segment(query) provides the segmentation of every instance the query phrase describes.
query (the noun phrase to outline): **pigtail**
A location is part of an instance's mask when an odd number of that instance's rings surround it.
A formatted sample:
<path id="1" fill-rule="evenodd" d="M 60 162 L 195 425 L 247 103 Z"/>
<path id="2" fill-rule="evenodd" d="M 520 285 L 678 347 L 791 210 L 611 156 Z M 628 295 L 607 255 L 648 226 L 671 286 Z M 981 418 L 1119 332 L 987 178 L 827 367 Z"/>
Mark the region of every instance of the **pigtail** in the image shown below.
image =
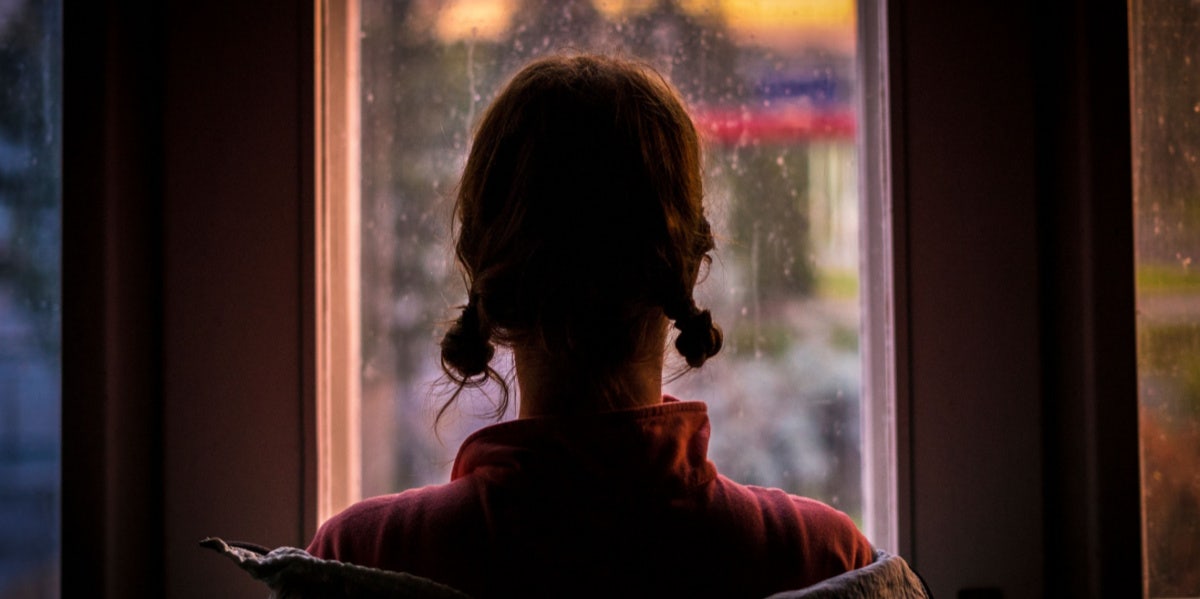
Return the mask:
<path id="1" fill-rule="evenodd" d="M 490 339 L 490 330 L 481 319 L 477 298 L 473 293 L 467 305 L 463 307 L 461 314 L 446 333 L 441 343 L 441 362 L 443 370 L 451 379 L 462 384 L 471 384 L 472 380 L 489 374 L 489 364 L 495 353 L 495 348 Z"/>
<path id="2" fill-rule="evenodd" d="M 674 344 L 691 368 L 699 368 L 710 358 L 719 352 L 723 344 L 723 334 L 719 326 L 714 323 L 710 311 L 697 308 L 693 300 L 689 298 L 683 303 L 685 307 L 667 316 L 674 319 L 674 327 L 680 332 Z"/>

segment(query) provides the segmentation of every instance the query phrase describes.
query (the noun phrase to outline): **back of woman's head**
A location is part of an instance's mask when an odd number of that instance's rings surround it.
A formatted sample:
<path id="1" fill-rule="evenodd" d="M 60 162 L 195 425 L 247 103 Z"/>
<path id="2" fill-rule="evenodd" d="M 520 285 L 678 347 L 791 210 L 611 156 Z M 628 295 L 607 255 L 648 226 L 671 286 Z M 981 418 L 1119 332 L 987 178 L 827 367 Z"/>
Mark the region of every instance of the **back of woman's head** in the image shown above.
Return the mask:
<path id="1" fill-rule="evenodd" d="M 681 330 L 676 346 L 689 365 L 696 368 L 720 349 L 721 335 L 707 310 L 698 310 L 691 296 L 698 272 L 715 244 L 703 209 L 699 143 L 696 131 L 675 91 L 648 67 L 613 58 L 586 55 L 541 59 L 523 68 L 497 97 L 480 122 L 458 191 L 456 215 L 459 224 L 456 251 L 468 288 L 468 303 L 442 342 L 443 369 L 460 387 L 499 378 L 490 367 L 494 343 L 536 348 L 586 384 L 602 385 L 647 349 L 647 339 L 658 339 L 664 314 Z"/>

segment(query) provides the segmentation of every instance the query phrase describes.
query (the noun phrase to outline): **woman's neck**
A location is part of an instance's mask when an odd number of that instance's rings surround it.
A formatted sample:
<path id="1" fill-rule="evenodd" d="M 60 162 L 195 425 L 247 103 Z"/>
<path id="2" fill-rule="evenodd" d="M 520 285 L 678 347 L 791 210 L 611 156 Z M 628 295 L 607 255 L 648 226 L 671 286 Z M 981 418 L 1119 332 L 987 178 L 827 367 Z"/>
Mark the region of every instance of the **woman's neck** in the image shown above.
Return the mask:
<path id="1" fill-rule="evenodd" d="M 646 348 L 608 382 L 604 390 L 588 383 L 578 373 L 578 368 L 565 367 L 561 356 L 554 356 L 542 349 L 526 346 L 514 346 L 514 358 L 520 396 L 519 417 L 526 417 L 592 413 L 618 409 L 655 405 L 662 402 L 662 374 L 664 361 L 663 350 L 666 334 L 665 320 L 660 334 L 654 334 L 647 341 Z M 610 389 L 619 389 L 620 393 L 613 396 Z"/>

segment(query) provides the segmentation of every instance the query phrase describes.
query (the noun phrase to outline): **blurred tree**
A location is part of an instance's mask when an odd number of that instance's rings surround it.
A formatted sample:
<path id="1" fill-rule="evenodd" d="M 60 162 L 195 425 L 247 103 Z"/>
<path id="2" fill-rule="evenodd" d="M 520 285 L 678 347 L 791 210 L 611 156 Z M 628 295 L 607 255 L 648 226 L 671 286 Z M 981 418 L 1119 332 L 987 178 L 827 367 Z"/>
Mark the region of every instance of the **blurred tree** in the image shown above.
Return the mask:
<path id="1" fill-rule="evenodd" d="M 812 295 L 815 277 L 809 241 L 808 202 L 808 158 L 804 147 L 784 146 L 773 144 L 752 144 L 735 150 L 729 175 L 734 197 L 732 232 L 736 241 L 734 251 L 744 256 L 743 262 L 750 265 L 754 302 L 769 311 L 783 299 Z"/>
<path id="2" fill-rule="evenodd" d="M 58 216 L 60 189 L 60 81 L 56 65 L 60 64 L 58 24 L 60 8 L 54 2 L 17 2 L 0 14 L 0 80 L 5 82 L 0 89 L 0 280 L 10 284 L 18 304 L 34 318 L 37 341 L 48 355 L 57 355 L 60 344 L 60 322 L 58 310 L 60 229 Z"/>

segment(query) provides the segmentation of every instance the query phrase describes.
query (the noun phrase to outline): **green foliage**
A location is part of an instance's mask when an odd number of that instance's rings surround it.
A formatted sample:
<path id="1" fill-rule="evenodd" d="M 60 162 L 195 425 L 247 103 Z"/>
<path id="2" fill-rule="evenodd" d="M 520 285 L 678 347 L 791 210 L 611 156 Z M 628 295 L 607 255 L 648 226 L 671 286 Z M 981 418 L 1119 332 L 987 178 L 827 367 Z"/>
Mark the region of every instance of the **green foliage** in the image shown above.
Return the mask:
<path id="1" fill-rule="evenodd" d="M 728 332 L 730 338 L 726 341 L 733 353 L 779 360 L 797 340 L 794 328 L 787 323 L 768 320 L 753 325 L 745 321 Z"/>
<path id="2" fill-rule="evenodd" d="M 858 272 L 851 270 L 819 269 L 816 273 L 816 294 L 824 298 L 842 300 L 856 300 L 859 296 L 859 283 Z"/>
<path id="3" fill-rule="evenodd" d="M 1136 278 L 1137 293 L 1142 294 L 1173 294 L 1181 292 L 1200 292 L 1200 267 L 1195 270 L 1189 268 L 1185 269 L 1176 264 L 1140 264 L 1137 269 Z"/>
<path id="4" fill-rule="evenodd" d="M 769 301 L 786 297 L 811 295 L 815 289 L 816 273 L 810 254 L 807 187 L 808 163 L 806 153 L 787 147 L 754 144 L 733 150 L 729 174 L 732 194 L 732 213 L 731 232 L 734 238 L 733 250 L 739 261 L 747 266 L 755 283 L 756 301 Z"/>
<path id="5" fill-rule="evenodd" d="M 859 337 L 858 330 L 853 328 L 835 325 L 830 332 L 829 343 L 831 347 L 838 350 L 853 351 L 857 352 L 859 345 Z"/>

